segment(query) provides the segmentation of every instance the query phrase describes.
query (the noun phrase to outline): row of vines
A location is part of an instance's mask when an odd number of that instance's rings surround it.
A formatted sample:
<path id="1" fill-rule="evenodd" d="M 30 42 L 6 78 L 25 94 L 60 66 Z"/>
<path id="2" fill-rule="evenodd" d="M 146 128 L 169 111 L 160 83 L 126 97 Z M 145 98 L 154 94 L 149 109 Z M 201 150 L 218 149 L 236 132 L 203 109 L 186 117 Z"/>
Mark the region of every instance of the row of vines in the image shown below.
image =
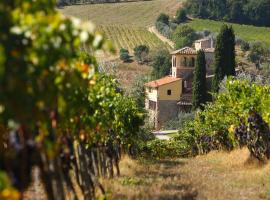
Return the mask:
<path id="1" fill-rule="evenodd" d="M 193 154 L 202 154 L 207 153 L 212 150 L 230 150 L 241 147 L 246 146 L 248 147 L 252 156 L 262 161 L 270 158 L 270 133 L 269 129 L 270 121 L 270 85 L 263 82 L 263 79 L 256 82 L 247 79 L 243 80 L 237 78 L 230 78 L 222 82 L 220 92 L 214 95 L 214 101 L 205 105 L 204 110 L 198 111 L 195 115 L 194 121 L 188 122 L 182 130 L 180 130 L 180 134 L 175 137 L 175 141 L 182 141 L 181 144 L 186 144 L 184 149 L 189 151 Z"/>
<path id="2" fill-rule="evenodd" d="M 119 50 L 122 48 L 127 49 L 131 52 L 133 52 L 133 49 L 137 46 L 142 45 L 146 45 L 150 47 L 150 49 L 152 49 L 160 47 L 164 47 L 169 48 L 168 46 L 161 41 L 152 33 L 151 33 L 144 28 L 130 26 L 118 25 L 99 25 L 97 29 L 107 37 L 114 45 L 117 50 Z"/>
<path id="3" fill-rule="evenodd" d="M 55 2 L 51 0 L 32 1 L 28 0 L 1 0 L 0 5 L 0 153 L 0 199 L 8 199 L 15 200 L 20 199 L 22 193 L 31 185 L 33 167 L 38 168 L 40 172 L 40 178 L 45 189 L 47 198 L 51 200 L 58 199 L 64 199 L 68 196 L 72 199 L 79 199 L 74 188 L 73 174 L 75 174 L 76 184 L 80 189 L 85 199 L 95 199 L 98 193 L 106 197 L 105 189 L 99 182 L 99 176 L 112 178 L 120 173 L 118 165 L 122 151 L 132 154 L 139 130 L 144 118 L 144 114 L 131 99 L 123 95 L 118 84 L 113 78 L 97 72 L 97 63 L 94 54 L 97 50 L 112 51 L 111 46 L 94 29 L 92 24 L 83 23 L 76 19 L 66 18 L 55 10 Z M 90 54 L 82 53 L 80 50 L 83 45 L 87 46 Z"/>

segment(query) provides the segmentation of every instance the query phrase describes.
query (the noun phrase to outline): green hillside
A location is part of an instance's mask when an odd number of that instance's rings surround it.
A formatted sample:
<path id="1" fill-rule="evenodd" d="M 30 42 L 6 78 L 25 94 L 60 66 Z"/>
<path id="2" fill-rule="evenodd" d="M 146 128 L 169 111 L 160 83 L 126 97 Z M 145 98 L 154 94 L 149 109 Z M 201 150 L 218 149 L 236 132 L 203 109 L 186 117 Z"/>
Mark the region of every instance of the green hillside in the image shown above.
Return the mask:
<path id="1" fill-rule="evenodd" d="M 152 48 L 156 48 L 162 46 L 166 48 L 170 48 L 158 39 L 155 35 L 151 33 L 147 30 L 149 26 L 153 26 L 158 15 L 163 12 L 173 16 L 181 5 L 182 0 L 154 0 L 152 1 L 146 1 L 123 3 L 116 3 L 96 4 L 84 5 L 68 6 L 61 10 L 65 15 L 78 17 L 83 20 L 89 20 L 98 25 L 97 28 L 100 31 L 105 34 L 106 37 L 112 41 L 116 49 L 125 48 L 131 50 L 136 46 L 141 44 L 145 44 Z"/>
<path id="2" fill-rule="evenodd" d="M 248 25 L 244 25 L 228 23 L 226 22 L 226 24 L 228 24 L 232 25 L 235 32 L 237 36 L 245 40 L 250 41 L 260 41 L 264 43 L 265 44 L 270 45 L 270 28 L 263 27 L 259 27 Z M 199 19 L 193 19 L 187 24 L 190 26 L 194 29 L 197 30 L 202 30 L 206 29 L 216 33 L 219 32 L 221 26 L 224 22 L 215 21 L 211 20 Z"/>

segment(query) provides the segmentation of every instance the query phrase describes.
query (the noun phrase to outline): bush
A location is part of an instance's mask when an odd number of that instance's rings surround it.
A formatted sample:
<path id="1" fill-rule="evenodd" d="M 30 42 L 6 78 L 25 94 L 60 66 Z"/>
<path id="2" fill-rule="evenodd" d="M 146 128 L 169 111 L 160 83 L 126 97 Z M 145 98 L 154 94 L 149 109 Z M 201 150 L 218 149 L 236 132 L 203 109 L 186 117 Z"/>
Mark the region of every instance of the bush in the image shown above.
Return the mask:
<path id="1" fill-rule="evenodd" d="M 156 25 L 155 23 L 156 28 L 158 31 L 160 33 L 164 36 L 168 38 L 171 38 L 172 32 L 172 31 L 169 25 L 166 24 L 161 22 L 156 22 Z"/>
<path id="2" fill-rule="evenodd" d="M 193 29 L 186 25 L 182 25 L 184 26 L 178 26 L 174 32 L 172 38 L 175 43 L 175 48 L 181 48 L 185 46 L 191 46 L 196 39 L 198 39 L 198 35 L 196 33 Z"/>
<path id="3" fill-rule="evenodd" d="M 140 45 L 136 47 L 135 46 L 134 51 L 135 58 L 139 63 L 143 63 L 148 61 L 149 49 L 146 45 Z"/>
<path id="4" fill-rule="evenodd" d="M 130 60 L 130 58 L 129 51 L 126 49 L 121 48 L 120 51 L 120 59 L 124 62 L 129 62 Z"/>
<path id="5" fill-rule="evenodd" d="M 231 150 L 240 145 L 234 132 L 236 126 L 237 128 L 240 123 L 254 123 L 249 126 L 249 130 L 253 131 L 252 135 L 248 137 L 254 141 L 261 136 L 268 138 L 268 136 L 262 136 L 269 133 L 268 127 L 270 123 L 270 85 L 263 85 L 260 83 L 256 83 L 246 80 L 239 80 L 230 78 L 222 83 L 221 89 L 219 94 L 214 95 L 214 102 L 206 105 L 203 110 L 196 113 L 193 121 L 184 125 L 180 132 L 178 137 L 186 136 L 186 140 L 180 139 L 182 141 L 188 142 L 188 146 L 192 146 L 192 152 L 198 153 L 200 154 L 209 152 L 211 150 L 218 149 Z M 266 142 L 261 141 L 255 144 L 251 142 L 250 149 L 255 148 L 254 145 L 262 150 L 260 154 L 266 155 Z M 262 118 L 256 117 L 258 118 L 252 122 L 251 117 L 250 112 L 258 114 Z M 253 154 L 258 158 L 263 157 L 258 154 L 256 148 Z M 254 133 L 259 134 L 254 136 Z M 257 126 L 259 129 L 255 130 Z"/>
<path id="6" fill-rule="evenodd" d="M 172 130 L 180 130 L 184 127 L 185 123 L 187 123 L 193 120 L 194 118 L 194 113 L 190 113 L 180 112 L 176 118 L 171 120 L 167 122 L 166 121 L 165 128 L 165 129 Z"/>
<path id="7" fill-rule="evenodd" d="M 187 19 L 187 14 L 185 9 L 181 8 L 179 10 L 178 8 L 176 15 L 175 22 L 179 24 L 187 21 L 188 17 Z"/>
<path id="8" fill-rule="evenodd" d="M 169 16 L 163 13 L 161 13 L 158 17 L 156 21 L 156 22 L 160 22 L 165 24 L 168 25 L 169 25 Z"/>
<path id="9" fill-rule="evenodd" d="M 170 52 L 166 49 L 161 49 L 154 53 L 152 60 L 153 60 L 152 67 L 152 76 L 155 80 L 156 79 L 163 77 L 167 75 L 169 75 L 171 67 L 171 57 Z"/>
<path id="10" fill-rule="evenodd" d="M 255 112 L 251 112 L 251 113 L 248 119 L 248 126 L 246 126 L 242 120 L 241 124 L 235 129 L 235 137 L 237 140 L 240 146 L 248 145 L 247 146 L 252 156 L 256 158 L 261 161 L 264 161 L 270 158 L 270 133 L 268 124 L 265 122 L 259 114 Z"/>
<path id="11" fill-rule="evenodd" d="M 241 50 L 245 52 L 249 50 L 250 48 L 250 47 L 249 43 L 243 40 L 241 44 L 240 45 Z"/>

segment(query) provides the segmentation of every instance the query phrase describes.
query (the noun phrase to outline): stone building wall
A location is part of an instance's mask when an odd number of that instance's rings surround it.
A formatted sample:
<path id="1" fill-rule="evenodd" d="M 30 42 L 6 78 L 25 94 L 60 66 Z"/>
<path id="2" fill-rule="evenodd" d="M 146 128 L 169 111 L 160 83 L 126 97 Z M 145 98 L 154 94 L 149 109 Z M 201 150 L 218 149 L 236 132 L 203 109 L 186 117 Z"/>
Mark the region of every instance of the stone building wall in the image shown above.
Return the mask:
<path id="1" fill-rule="evenodd" d="M 157 112 L 157 118 L 156 129 L 160 129 L 164 124 L 166 122 L 176 117 L 178 113 L 179 107 L 178 109 L 177 101 L 170 101 L 165 100 L 161 101 L 158 101 Z"/>

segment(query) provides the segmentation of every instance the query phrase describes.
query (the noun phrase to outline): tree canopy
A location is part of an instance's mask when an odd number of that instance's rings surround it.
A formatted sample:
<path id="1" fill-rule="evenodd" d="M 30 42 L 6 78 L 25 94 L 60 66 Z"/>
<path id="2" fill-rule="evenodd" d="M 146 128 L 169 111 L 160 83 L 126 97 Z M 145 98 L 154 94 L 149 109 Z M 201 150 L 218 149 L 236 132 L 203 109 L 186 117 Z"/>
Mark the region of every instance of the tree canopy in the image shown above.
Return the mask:
<path id="1" fill-rule="evenodd" d="M 199 0 L 201 1 L 195 0 L 191 0 L 187 2 L 187 10 L 196 17 L 212 19 L 217 20 L 222 20 L 230 22 L 250 24 L 261 26 L 270 26 L 270 0 Z"/>

